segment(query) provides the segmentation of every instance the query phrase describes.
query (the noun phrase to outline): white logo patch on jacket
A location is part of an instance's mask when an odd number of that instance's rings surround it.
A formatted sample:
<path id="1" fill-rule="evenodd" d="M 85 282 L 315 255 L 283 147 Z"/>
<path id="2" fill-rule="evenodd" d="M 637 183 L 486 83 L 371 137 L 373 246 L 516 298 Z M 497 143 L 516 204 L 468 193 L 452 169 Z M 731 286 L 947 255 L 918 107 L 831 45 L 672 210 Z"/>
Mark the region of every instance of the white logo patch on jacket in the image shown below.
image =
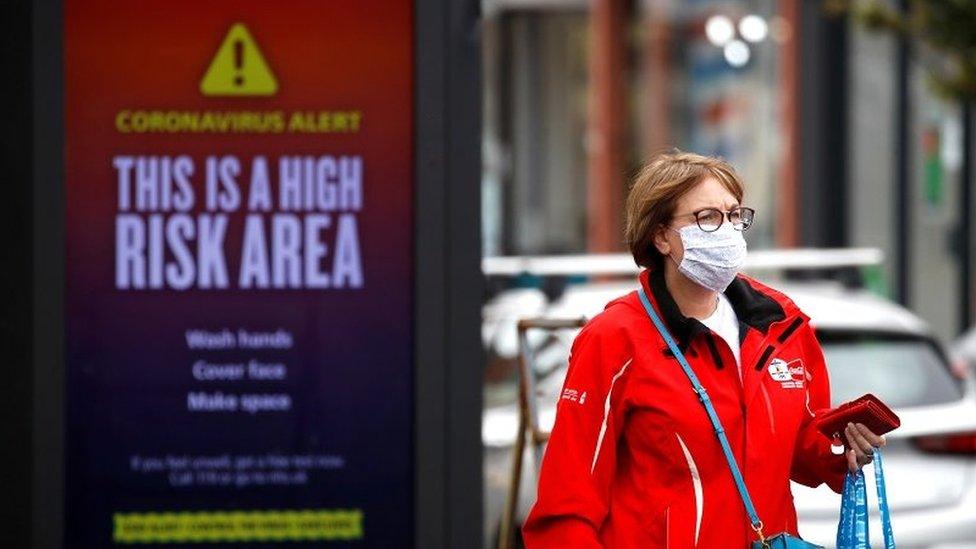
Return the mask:
<path id="1" fill-rule="evenodd" d="M 770 363 L 768 369 L 770 375 L 772 379 L 779 382 L 783 388 L 793 388 L 802 389 L 806 380 L 806 373 L 801 359 L 797 358 L 788 362 L 780 358 L 774 358 Z"/>
<path id="2" fill-rule="evenodd" d="M 587 392 L 583 391 L 581 395 L 578 390 L 567 388 L 565 388 L 561 396 L 562 399 L 569 400 L 573 402 L 577 402 L 580 404 L 585 404 L 587 396 Z"/>

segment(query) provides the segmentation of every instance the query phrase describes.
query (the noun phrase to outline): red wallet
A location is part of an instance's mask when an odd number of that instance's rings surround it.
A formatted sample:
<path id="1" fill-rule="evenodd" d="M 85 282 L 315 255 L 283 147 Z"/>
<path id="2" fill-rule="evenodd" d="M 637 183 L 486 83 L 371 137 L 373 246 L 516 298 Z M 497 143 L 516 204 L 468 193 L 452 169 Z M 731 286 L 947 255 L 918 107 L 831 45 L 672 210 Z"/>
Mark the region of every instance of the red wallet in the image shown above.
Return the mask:
<path id="1" fill-rule="evenodd" d="M 826 436 L 832 439 L 835 433 L 842 434 L 848 423 L 862 423 L 878 436 L 891 431 L 900 426 L 900 418 L 878 398 L 870 393 L 865 395 L 818 415 L 815 421 L 818 430 Z"/>

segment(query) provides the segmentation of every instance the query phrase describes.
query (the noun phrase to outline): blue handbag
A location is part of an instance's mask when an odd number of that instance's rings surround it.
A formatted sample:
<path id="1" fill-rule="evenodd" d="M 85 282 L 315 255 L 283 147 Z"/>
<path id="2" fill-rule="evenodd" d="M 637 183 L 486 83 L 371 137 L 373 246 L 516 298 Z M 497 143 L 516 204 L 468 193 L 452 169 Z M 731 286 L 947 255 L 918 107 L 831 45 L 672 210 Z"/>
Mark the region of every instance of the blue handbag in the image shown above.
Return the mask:
<path id="1" fill-rule="evenodd" d="M 859 470 L 853 473 L 849 472 L 845 480 L 840 517 L 836 542 L 838 549 L 866 549 L 870 547 L 868 531 L 867 492 L 865 478 L 863 471 Z M 879 508 L 885 545 L 885 549 L 895 549 L 890 517 L 885 488 L 881 451 L 875 448 L 874 457 L 875 481 L 878 497 Z"/>
<path id="2" fill-rule="evenodd" d="M 761 541 L 757 541 L 752 544 L 753 549 L 757 549 L 761 548 L 766 549 L 824 549 L 823 546 L 813 544 L 785 533 L 781 533 Z"/>
<path id="3" fill-rule="evenodd" d="M 706 391 L 691 368 L 680 349 L 651 305 L 642 287 L 639 291 L 639 296 L 646 312 L 686 374 L 705 409 L 721 446 L 739 493 L 749 517 L 751 527 L 759 539 L 751 544 L 752 549 L 824 549 L 823 546 L 813 544 L 784 532 L 767 538 L 763 532 L 763 524 L 757 514 L 721 423 Z"/>

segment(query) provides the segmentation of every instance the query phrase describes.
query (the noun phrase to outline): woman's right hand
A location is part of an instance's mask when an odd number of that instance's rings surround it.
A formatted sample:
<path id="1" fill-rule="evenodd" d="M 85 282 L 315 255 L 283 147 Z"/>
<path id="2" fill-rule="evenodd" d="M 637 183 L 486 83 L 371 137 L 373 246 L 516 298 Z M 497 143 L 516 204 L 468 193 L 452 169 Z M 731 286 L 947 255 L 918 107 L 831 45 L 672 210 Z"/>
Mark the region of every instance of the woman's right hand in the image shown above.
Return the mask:
<path id="1" fill-rule="evenodd" d="M 848 423 L 845 432 L 848 450 L 846 452 L 849 470 L 855 472 L 868 463 L 872 462 L 875 449 L 882 447 L 886 444 L 884 437 L 875 434 L 868 428 L 864 425 L 859 423 Z"/>

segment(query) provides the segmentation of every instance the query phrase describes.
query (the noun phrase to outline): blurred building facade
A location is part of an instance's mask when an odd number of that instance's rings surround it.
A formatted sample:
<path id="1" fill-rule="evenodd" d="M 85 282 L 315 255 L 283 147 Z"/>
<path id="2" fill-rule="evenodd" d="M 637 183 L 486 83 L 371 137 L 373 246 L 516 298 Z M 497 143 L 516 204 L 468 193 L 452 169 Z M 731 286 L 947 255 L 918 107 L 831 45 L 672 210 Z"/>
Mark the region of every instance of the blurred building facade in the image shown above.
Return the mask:
<path id="1" fill-rule="evenodd" d="M 748 236 L 751 248 L 878 246 L 887 258 L 872 286 L 919 312 L 943 338 L 954 337 L 973 320 L 972 118 L 964 106 L 938 98 L 925 82 L 924 59 L 909 42 L 864 30 L 855 21 L 829 15 L 821 2 L 793 0 L 484 0 L 482 33 L 484 82 L 482 221 L 484 255 L 539 254 L 622 251 L 622 205 L 631 176 L 644 159 L 672 147 L 725 157 L 739 169 L 747 183 L 746 202 L 760 212 Z"/>

